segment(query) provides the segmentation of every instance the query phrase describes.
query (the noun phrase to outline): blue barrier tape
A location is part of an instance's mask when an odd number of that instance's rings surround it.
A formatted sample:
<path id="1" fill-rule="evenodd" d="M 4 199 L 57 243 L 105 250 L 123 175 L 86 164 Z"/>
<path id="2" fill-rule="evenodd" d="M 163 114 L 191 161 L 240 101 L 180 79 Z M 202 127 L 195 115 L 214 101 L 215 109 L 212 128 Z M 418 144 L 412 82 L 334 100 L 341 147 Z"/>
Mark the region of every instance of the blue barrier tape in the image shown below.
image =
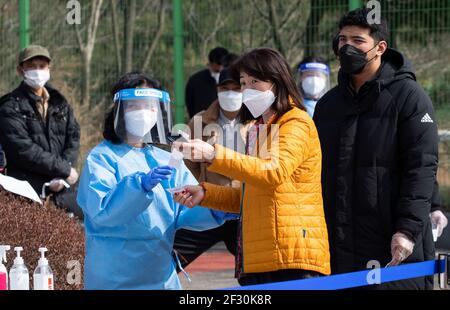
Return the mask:
<path id="1" fill-rule="evenodd" d="M 376 269 L 370 269 L 363 271 L 335 275 L 309 279 L 289 281 L 258 285 L 228 288 L 223 290 L 335 290 L 352 288 L 370 285 L 368 280 L 372 279 L 375 273 L 379 271 L 379 283 L 376 284 L 421 277 L 428 276 L 444 272 L 446 264 L 444 260 L 433 260 L 424 262 L 408 264 L 392 267 Z"/>

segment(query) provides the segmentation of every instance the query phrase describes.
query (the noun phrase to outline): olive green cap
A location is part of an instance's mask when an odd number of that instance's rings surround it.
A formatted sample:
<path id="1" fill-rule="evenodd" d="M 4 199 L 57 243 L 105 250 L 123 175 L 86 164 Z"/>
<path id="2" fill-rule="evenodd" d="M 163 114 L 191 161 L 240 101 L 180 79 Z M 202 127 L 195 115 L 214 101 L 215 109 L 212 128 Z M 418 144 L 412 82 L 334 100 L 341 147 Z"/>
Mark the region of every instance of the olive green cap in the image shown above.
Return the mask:
<path id="1" fill-rule="evenodd" d="M 26 61 L 36 57 L 44 57 L 51 61 L 51 58 L 48 50 L 44 47 L 37 45 L 31 45 L 22 50 L 19 55 L 19 64 L 21 64 Z"/>

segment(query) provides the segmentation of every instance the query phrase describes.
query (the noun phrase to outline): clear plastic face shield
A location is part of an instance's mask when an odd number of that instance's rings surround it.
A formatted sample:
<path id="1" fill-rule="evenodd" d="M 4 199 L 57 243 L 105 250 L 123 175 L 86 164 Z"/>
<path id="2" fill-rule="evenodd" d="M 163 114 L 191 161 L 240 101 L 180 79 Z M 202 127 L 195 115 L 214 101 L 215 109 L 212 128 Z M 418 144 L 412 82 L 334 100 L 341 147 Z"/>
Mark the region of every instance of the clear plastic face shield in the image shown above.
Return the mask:
<path id="1" fill-rule="evenodd" d="M 326 64 L 314 62 L 309 63 L 305 63 L 299 66 L 297 73 L 297 84 L 298 88 L 304 97 L 306 99 L 318 101 L 330 88 L 330 69 Z"/>
<path id="2" fill-rule="evenodd" d="M 115 109 L 114 128 L 117 135 L 121 140 L 127 143 L 146 143 L 169 144 L 168 138 L 172 127 L 171 103 L 169 94 L 162 90 L 150 88 L 134 88 L 132 89 L 123 89 L 116 93 L 114 97 Z"/>

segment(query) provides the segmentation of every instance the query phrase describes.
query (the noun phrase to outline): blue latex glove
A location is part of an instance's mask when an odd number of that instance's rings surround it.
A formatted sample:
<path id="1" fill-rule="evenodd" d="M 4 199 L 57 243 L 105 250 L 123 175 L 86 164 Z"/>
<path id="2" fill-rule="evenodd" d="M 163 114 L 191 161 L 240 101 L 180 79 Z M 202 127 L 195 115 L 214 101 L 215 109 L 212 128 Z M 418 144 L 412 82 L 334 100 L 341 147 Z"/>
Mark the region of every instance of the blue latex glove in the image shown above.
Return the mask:
<path id="1" fill-rule="evenodd" d="M 229 213 L 221 211 L 211 209 L 211 212 L 214 217 L 215 218 L 220 221 L 221 220 L 227 221 L 230 220 L 235 220 L 239 219 L 240 215 L 239 214 Z"/>
<path id="2" fill-rule="evenodd" d="M 164 180 L 169 180 L 171 177 L 174 170 L 174 168 L 169 166 L 162 166 L 154 168 L 150 171 L 150 172 L 145 175 L 141 177 L 141 184 L 144 189 L 148 192 L 152 190 L 159 183 Z"/>

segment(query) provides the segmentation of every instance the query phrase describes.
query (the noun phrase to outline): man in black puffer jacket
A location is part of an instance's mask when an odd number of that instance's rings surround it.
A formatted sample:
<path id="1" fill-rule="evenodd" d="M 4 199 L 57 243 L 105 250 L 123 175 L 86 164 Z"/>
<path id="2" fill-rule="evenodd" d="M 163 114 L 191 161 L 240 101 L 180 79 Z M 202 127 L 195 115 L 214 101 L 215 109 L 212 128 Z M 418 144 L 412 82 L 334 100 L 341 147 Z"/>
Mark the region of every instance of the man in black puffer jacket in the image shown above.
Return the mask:
<path id="1" fill-rule="evenodd" d="M 58 180 L 64 180 L 71 185 L 75 184 L 78 178 L 78 174 L 74 167 L 78 157 L 80 142 L 80 130 L 72 109 L 63 95 L 49 84 L 50 72 L 49 66 L 51 59 L 47 49 L 35 45 L 22 50 L 19 56 L 18 72 L 25 80 L 14 90 L 0 99 L 0 142 L 4 150 L 7 161 L 7 172 L 9 176 L 29 182 L 39 195 L 45 182 L 53 181 L 49 189 L 53 193 L 57 205 L 65 208 L 79 216 L 83 215 L 77 206 L 74 193 L 70 190 L 65 189 L 64 184 Z"/>
<path id="2" fill-rule="evenodd" d="M 324 205 L 329 233 L 332 269 L 333 274 L 367 269 L 368 261 L 375 260 L 383 266 L 434 260 L 434 248 L 429 215 L 438 164 L 438 141 L 437 128 L 431 100 L 417 82 L 410 64 L 398 51 L 387 47 L 388 30 L 384 20 L 379 24 L 369 24 L 367 20 L 368 9 L 358 9 L 345 15 L 339 23 L 340 31 L 334 44 L 341 66 L 338 77 L 338 85 L 321 98 L 316 107 L 314 117 L 321 143 L 323 160 L 322 175 Z M 432 289 L 432 278 L 417 278 L 393 282 L 374 287 L 385 289 Z"/>

